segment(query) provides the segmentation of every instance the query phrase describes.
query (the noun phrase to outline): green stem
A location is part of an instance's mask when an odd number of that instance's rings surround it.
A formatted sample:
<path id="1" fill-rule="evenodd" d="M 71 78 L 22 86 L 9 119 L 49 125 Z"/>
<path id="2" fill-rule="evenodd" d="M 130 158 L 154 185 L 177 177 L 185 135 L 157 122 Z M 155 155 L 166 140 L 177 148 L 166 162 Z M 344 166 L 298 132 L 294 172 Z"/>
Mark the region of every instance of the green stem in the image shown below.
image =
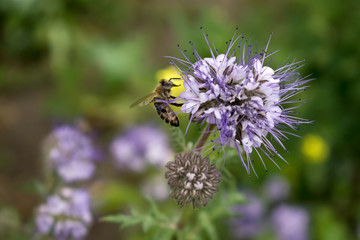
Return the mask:
<path id="1" fill-rule="evenodd" d="M 176 225 L 176 227 L 177 231 L 182 232 L 184 230 L 185 226 L 189 224 L 189 220 L 190 222 L 192 218 L 192 216 L 194 213 L 190 206 L 187 206 L 183 208 L 180 214 L 180 216 Z M 172 239 L 176 240 L 179 240 L 178 236 L 177 235 Z"/>
<path id="2" fill-rule="evenodd" d="M 199 138 L 196 143 L 194 147 L 195 150 L 196 148 L 195 152 L 200 153 L 201 153 L 202 148 L 207 141 L 208 138 L 212 132 L 212 131 L 215 127 L 215 125 L 213 124 L 209 124 L 204 128 L 207 130 L 204 130 Z"/>

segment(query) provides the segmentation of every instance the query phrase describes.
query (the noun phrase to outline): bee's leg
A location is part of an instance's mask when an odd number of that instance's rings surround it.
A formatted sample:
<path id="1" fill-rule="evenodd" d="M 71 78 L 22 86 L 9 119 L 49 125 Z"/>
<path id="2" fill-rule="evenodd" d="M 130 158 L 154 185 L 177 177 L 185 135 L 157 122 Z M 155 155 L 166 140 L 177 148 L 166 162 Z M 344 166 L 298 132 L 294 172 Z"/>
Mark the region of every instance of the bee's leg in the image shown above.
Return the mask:
<path id="1" fill-rule="evenodd" d="M 174 106 L 180 107 L 185 103 L 169 103 Z"/>
<path id="2" fill-rule="evenodd" d="M 170 103 L 171 105 L 178 106 L 179 107 L 183 105 L 183 103 Z M 172 99 L 175 99 L 176 97 L 170 95 L 171 100 Z"/>

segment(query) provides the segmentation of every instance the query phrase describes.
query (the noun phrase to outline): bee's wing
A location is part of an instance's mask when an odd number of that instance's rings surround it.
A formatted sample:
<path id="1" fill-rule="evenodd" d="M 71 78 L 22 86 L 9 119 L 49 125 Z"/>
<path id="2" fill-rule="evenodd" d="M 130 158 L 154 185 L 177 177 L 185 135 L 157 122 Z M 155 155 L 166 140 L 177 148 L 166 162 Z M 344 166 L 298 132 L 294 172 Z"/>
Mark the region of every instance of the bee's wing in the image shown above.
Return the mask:
<path id="1" fill-rule="evenodd" d="M 147 105 L 152 102 L 155 95 L 155 92 L 152 93 L 147 95 L 139 99 L 130 105 L 130 108 L 137 106 L 143 106 Z"/>

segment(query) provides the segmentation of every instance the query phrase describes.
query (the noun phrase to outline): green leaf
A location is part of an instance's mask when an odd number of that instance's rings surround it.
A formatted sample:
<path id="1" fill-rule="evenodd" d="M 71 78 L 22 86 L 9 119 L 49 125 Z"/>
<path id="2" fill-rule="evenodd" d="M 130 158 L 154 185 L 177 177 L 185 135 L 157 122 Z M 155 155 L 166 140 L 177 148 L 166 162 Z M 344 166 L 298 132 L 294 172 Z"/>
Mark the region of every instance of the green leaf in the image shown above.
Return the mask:
<path id="1" fill-rule="evenodd" d="M 188 224 L 184 226 L 184 227 L 181 231 L 177 231 L 176 234 L 176 238 L 174 239 L 183 240 L 201 240 L 202 238 L 201 234 L 200 234 L 196 231 L 198 230 L 197 227 L 198 227 L 197 224 Z"/>
<path id="2" fill-rule="evenodd" d="M 109 216 L 102 219 L 102 220 L 115 223 L 120 223 L 122 228 L 124 228 L 130 226 L 136 225 L 142 222 L 144 220 L 140 219 L 139 219 L 133 216 L 123 215 L 119 215 L 115 216 Z"/>
<path id="3" fill-rule="evenodd" d="M 156 217 L 162 215 L 159 210 L 157 206 L 154 201 L 150 198 L 146 198 L 150 205 L 151 211 L 152 214 Z"/>
<path id="4" fill-rule="evenodd" d="M 150 210 L 151 208 L 150 214 L 155 218 L 160 221 L 164 221 L 165 222 L 169 221 L 168 217 L 160 212 L 159 209 L 155 203 L 151 198 L 147 198 L 148 201 L 150 205 Z"/>
<path id="5" fill-rule="evenodd" d="M 133 226 L 139 224 L 144 221 L 144 217 L 133 212 L 132 213 L 131 215 L 120 214 L 118 215 L 107 216 L 102 218 L 101 220 L 104 221 L 115 223 L 120 223 L 122 229 L 130 226 Z"/>
<path id="6" fill-rule="evenodd" d="M 142 228 L 144 232 L 148 232 L 151 228 L 157 225 L 156 219 L 152 218 L 154 217 L 148 216 L 144 216 L 143 222 L 142 224 Z"/>
<path id="7" fill-rule="evenodd" d="M 144 233 L 146 233 L 149 238 L 146 239 L 168 239 L 170 238 L 165 236 L 172 236 L 175 230 L 178 221 L 178 217 L 173 219 L 167 216 L 160 212 L 157 205 L 150 199 L 148 199 L 150 206 L 149 211 L 145 213 L 140 213 L 134 209 L 131 209 L 129 215 L 122 214 L 107 216 L 100 220 L 120 224 L 121 228 L 129 227 L 140 224 Z M 161 231 L 164 231 L 164 234 L 162 238 L 152 238 L 153 235 L 159 235 Z"/>
<path id="8" fill-rule="evenodd" d="M 152 239 L 155 240 L 169 240 L 173 239 L 175 232 L 176 232 L 175 229 L 167 228 L 161 228 L 157 230 Z"/>
<path id="9" fill-rule="evenodd" d="M 204 211 L 200 213 L 198 217 L 199 219 L 200 224 L 203 228 L 205 232 L 208 236 L 208 239 L 214 240 L 218 240 L 220 238 L 218 238 L 215 226 L 212 223 L 212 221 L 210 221 L 210 217 L 207 212 Z"/>

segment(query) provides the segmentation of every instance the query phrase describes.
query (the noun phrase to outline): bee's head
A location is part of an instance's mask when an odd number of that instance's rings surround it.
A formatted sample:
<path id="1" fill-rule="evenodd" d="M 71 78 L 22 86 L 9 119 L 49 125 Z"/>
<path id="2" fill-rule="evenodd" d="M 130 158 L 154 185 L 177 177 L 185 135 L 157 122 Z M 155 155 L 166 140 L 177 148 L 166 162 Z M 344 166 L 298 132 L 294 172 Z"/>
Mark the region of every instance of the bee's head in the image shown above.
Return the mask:
<path id="1" fill-rule="evenodd" d="M 161 81 L 160 79 L 160 84 L 165 88 L 171 89 L 173 87 L 177 87 L 181 85 L 178 85 L 174 84 L 171 80 L 173 79 L 165 80 L 167 79 L 162 79 Z"/>

